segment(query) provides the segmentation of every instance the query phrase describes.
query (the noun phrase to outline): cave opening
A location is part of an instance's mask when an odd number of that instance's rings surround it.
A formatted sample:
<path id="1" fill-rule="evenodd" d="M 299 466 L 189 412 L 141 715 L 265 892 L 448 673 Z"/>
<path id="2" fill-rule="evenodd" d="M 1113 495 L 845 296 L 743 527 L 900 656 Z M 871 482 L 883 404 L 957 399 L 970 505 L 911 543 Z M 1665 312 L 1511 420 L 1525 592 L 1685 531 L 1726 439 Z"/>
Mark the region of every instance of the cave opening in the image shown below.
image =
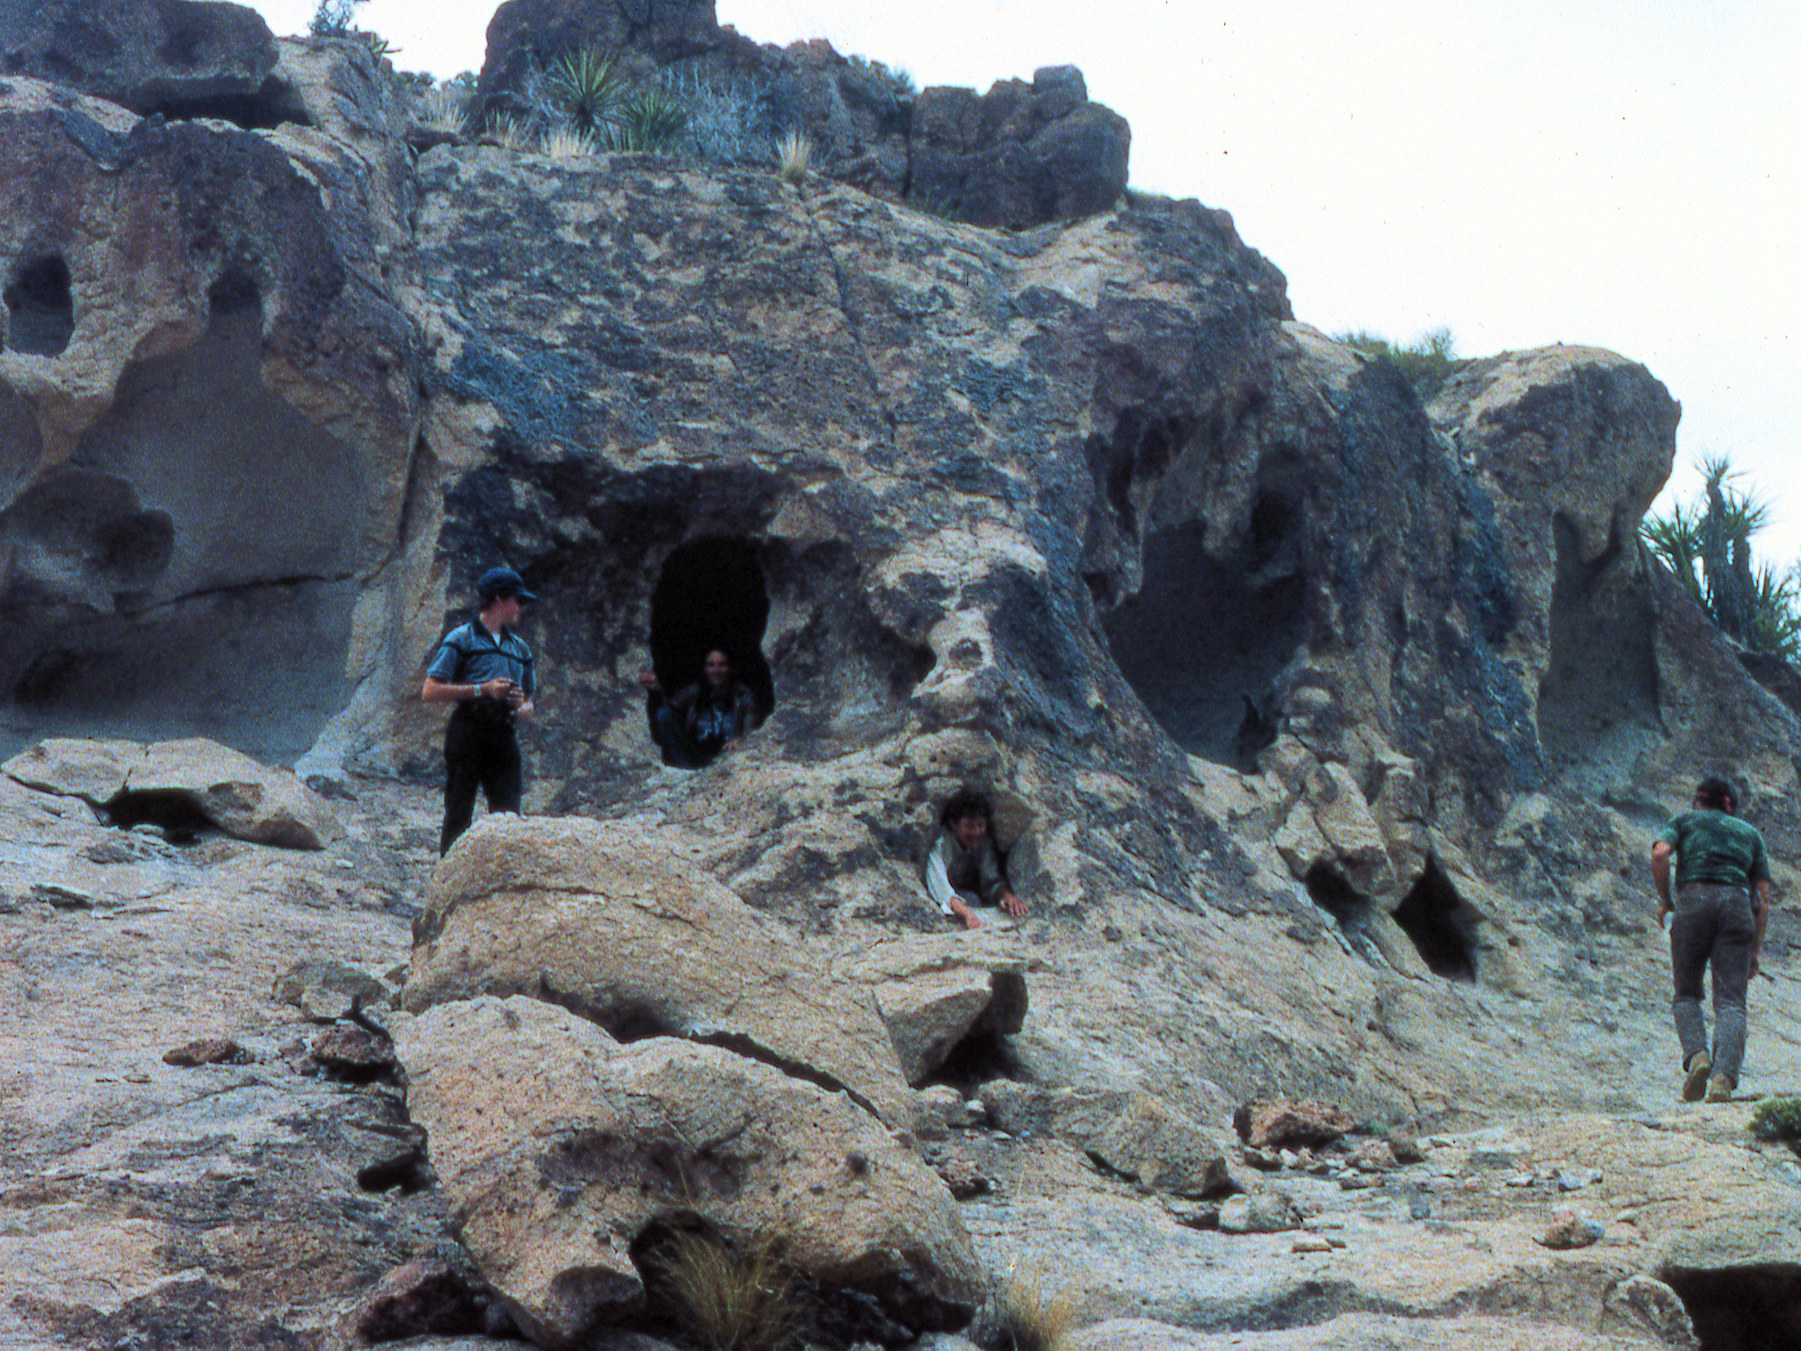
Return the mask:
<path id="1" fill-rule="evenodd" d="M 756 702 L 758 723 L 767 719 L 775 704 L 772 673 L 762 647 L 770 606 L 765 578 L 754 544 L 736 537 L 707 537 L 685 543 L 672 552 L 664 564 L 651 598 L 650 645 L 652 664 L 663 690 L 673 693 L 703 679 L 706 655 L 716 649 L 725 651 L 737 679 L 748 686 Z"/>
<path id="2" fill-rule="evenodd" d="M 1253 513 L 1254 534 L 1247 557 L 1218 561 L 1204 550 L 1205 525 L 1197 520 L 1156 530 L 1145 541 L 1142 588 L 1107 615 L 1104 625 L 1115 662 L 1154 718 L 1184 750 L 1203 759 L 1254 773 L 1259 752 L 1274 740 L 1280 723 L 1278 678 L 1300 650 L 1305 635 L 1304 590 L 1299 572 L 1289 571 L 1295 551 L 1292 512 L 1277 500 L 1261 500 Z"/>
<path id="3" fill-rule="evenodd" d="M 1687 1309 L 1702 1351 L 1790 1351 L 1801 1344 L 1801 1266 L 1789 1262 L 1710 1268 L 1668 1268 L 1661 1277 L 1678 1294 Z"/>
<path id="4" fill-rule="evenodd" d="M 1409 938 L 1430 970 L 1443 978 L 1469 983 L 1477 977 L 1475 929 L 1480 917 L 1460 896 L 1433 859 L 1428 861 L 1425 868 L 1392 916 Z"/>
<path id="5" fill-rule="evenodd" d="M 125 831 L 146 824 L 159 828 L 169 843 L 183 846 L 197 843 L 204 834 L 217 832 L 216 824 L 199 806 L 190 793 L 177 789 L 127 790 L 122 791 L 105 804 L 105 811 L 112 825 Z"/>
<path id="6" fill-rule="evenodd" d="M 53 254 L 22 261 L 13 271 L 3 294 L 9 317 L 7 340 L 10 348 L 28 354 L 56 357 L 66 350 L 74 329 L 74 314 L 71 275 L 63 257 Z"/>

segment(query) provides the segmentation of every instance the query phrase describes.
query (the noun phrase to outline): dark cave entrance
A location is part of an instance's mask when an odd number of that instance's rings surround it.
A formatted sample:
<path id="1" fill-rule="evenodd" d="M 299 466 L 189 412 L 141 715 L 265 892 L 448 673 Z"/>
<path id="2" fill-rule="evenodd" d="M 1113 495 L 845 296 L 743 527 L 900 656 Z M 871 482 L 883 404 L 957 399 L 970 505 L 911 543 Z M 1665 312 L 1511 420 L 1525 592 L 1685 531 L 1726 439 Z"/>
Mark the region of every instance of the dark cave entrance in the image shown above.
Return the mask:
<path id="1" fill-rule="evenodd" d="M 75 325 L 70 271 L 60 255 L 48 255 L 24 262 L 14 269 L 4 292 L 4 301 L 9 314 L 7 345 L 14 351 L 50 357 L 58 356 L 67 348 Z"/>
<path id="2" fill-rule="evenodd" d="M 765 577 L 754 546 L 743 538 L 711 537 L 691 541 L 673 551 L 663 566 L 651 599 L 650 642 L 652 665 L 663 688 L 671 694 L 702 679 L 706 654 L 715 649 L 725 650 L 737 678 L 749 687 L 756 701 L 759 722 L 767 719 L 775 704 L 772 674 L 761 646 L 770 608 Z"/>
<path id="3" fill-rule="evenodd" d="M 1790 1351 L 1801 1345 L 1801 1267 L 1787 1262 L 1761 1265 L 1714 1268 L 1670 1268 L 1661 1274 L 1686 1305 L 1702 1351 Z"/>
<path id="4" fill-rule="evenodd" d="M 1430 861 L 1393 915 L 1431 971 L 1446 979 L 1473 983 L 1477 977 L 1475 930 L 1481 916 L 1461 898 L 1434 860 Z"/>
<path id="5" fill-rule="evenodd" d="M 1309 899 L 1322 910 L 1333 916 L 1346 940 L 1356 952 L 1366 960 L 1374 963 L 1378 951 L 1367 929 L 1373 910 L 1372 903 L 1331 865 L 1322 861 L 1312 864 L 1303 880 Z"/>
<path id="6" fill-rule="evenodd" d="M 1220 563 L 1203 549 L 1205 525 L 1193 521 L 1154 532 L 1145 543 L 1143 587 L 1106 616 L 1105 626 L 1114 660 L 1156 721 L 1189 753 L 1248 772 L 1255 771 L 1257 754 L 1275 738 L 1280 713 L 1272 685 L 1300 648 L 1305 635 L 1302 578 L 1288 567 L 1267 566 L 1292 550 L 1291 521 L 1278 500 L 1266 498 L 1252 515 L 1251 557 Z"/>

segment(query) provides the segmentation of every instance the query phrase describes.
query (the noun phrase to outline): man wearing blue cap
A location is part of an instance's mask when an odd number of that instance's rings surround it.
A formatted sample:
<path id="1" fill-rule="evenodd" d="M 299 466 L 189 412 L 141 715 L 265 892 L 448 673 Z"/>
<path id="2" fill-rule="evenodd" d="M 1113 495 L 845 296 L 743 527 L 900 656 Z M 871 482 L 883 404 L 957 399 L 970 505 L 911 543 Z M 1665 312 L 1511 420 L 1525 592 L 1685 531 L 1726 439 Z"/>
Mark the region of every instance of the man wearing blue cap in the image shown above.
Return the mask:
<path id="1" fill-rule="evenodd" d="M 454 703 L 446 734 L 445 812 L 440 844 L 441 856 L 470 825 L 478 786 L 485 795 L 490 813 L 519 812 L 523 785 L 523 763 L 515 733 L 515 720 L 533 714 L 536 685 L 532 649 L 513 632 L 525 604 L 536 600 L 516 571 L 496 566 L 483 574 L 476 585 L 482 608 L 478 618 L 455 629 L 444 638 L 428 670 L 421 696 L 426 703 Z"/>

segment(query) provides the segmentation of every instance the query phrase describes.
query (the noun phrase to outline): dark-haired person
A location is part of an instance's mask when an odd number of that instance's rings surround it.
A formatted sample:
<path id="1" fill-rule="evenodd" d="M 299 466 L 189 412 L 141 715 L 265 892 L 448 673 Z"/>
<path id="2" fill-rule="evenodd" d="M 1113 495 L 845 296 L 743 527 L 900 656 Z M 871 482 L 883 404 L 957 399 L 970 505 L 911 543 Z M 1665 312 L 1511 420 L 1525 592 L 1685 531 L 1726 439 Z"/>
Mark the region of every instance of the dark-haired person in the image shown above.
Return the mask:
<path id="1" fill-rule="evenodd" d="M 1017 918 L 1025 913 L 1025 903 L 1011 890 L 992 837 L 991 811 L 987 798 L 966 788 L 951 796 L 940 814 L 941 830 L 922 862 L 922 876 L 928 891 L 943 914 L 957 918 L 970 930 L 983 926 L 975 911 L 974 906 L 1000 906 L 1008 916 Z"/>
<path id="2" fill-rule="evenodd" d="M 441 856 L 471 824 L 477 788 L 484 792 L 490 813 L 519 812 L 523 785 L 523 763 L 515 732 L 515 720 L 530 717 L 535 710 L 536 682 L 531 648 L 513 632 L 525 605 L 537 599 L 517 572 L 499 567 L 486 571 L 477 582 L 480 615 L 446 634 L 429 666 L 420 698 L 427 703 L 453 703 L 445 740 L 445 811 L 440 843 Z"/>
<path id="3" fill-rule="evenodd" d="M 728 654 L 720 648 L 706 653 L 703 680 L 685 687 L 672 697 L 665 697 L 654 670 L 641 673 L 640 682 L 651 695 L 650 719 L 653 737 L 663 751 L 665 763 L 684 769 L 701 769 L 723 751 L 736 749 L 755 726 L 756 710 L 754 693 L 736 678 Z"/>
<path id="4" fill-rule="evenodd" d="M 1756 967 L 1768 917 L 1770 873 L 1763 840 L 1755 828 L 1736 817 L 1737 793 L 1727 780 L 1709 776 L 1697 786 L 1692 809 L 1673 818 L 1659 834 L 1652 848 L 1652 870 L 1658 898 L 1658 924 L 1673 910 L 1669 931 L 1674 982 L 1673 1015 L 1683 1051 L 1684 1101 L 1727 1102 L 1737 1086 L 1747 1033 L 1747 987 Z M 1715 1013 L 1714 1042 L 1710 1053 L 1702 1008 L 1703 974 L 1711 966 Z M 1676 860 L 1676 899 L 1671 896 L 1671 856 Z"/>

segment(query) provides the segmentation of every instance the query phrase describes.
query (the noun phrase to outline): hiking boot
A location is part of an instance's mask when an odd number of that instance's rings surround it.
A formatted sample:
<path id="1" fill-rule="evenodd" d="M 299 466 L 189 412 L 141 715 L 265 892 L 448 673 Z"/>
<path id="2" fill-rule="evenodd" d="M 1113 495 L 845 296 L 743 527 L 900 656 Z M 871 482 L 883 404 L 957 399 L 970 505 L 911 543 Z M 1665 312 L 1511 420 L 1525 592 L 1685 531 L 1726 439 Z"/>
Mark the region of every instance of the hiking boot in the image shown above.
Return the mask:
<path id="1" fill-rule="evenodd" d="M 1709 1081 L 1706 1092 L 1705 1101 L 1709 1103 L 1723 1103 L 1731 1101 L 1735 1086 L 1732 1080 L 1723 1075 L 1714 1075 Z"/>
<path id="2" fill-rule="evenodd" d="M 1709 1078 L 1712 1068 L 1711 1058 L 1705 1050 L 1696 1053 L 1687 1064 L 1682 1094 L 1683 1101 L 1692 1103 L 1701 1101 L 1707 1091 Z"/>

